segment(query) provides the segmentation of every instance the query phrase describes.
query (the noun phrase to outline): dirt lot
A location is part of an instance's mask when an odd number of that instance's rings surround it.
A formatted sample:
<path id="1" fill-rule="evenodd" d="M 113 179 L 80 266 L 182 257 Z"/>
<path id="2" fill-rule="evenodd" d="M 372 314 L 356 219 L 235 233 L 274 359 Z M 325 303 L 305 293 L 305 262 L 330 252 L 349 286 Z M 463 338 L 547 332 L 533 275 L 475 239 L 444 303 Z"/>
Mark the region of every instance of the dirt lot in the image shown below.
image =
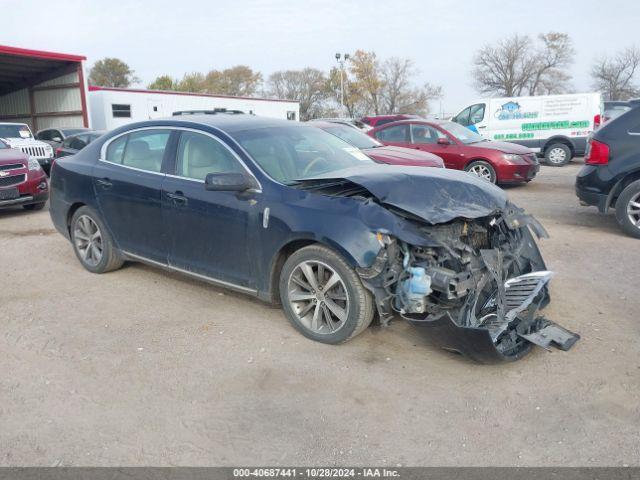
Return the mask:
<path id="1" fill-rule="evenodd" d="M 543 167 L 540 177 L 527 186 L 510 188 L 509 196 L 540 219 L 552 236 L 540 244 L 550 269 L 558 272 L 552 283 L 553 301 L 546 314 L 583 337 L 570 353 L 538 350 L 517 364 L 480 366 L 425 344 L 400 319 L 385 331 L 373 327 L 350 343 L 335 348 L 306 340 L 291 328 L 280 311 L 247 297 L 138 264 L 101 276 L 83 271 L 66 240 L 54 231 L 47 212 L 29 213 L 19 209 L 0 212 L 0 465 L 367 465 L 640 465 L 640 305 L 639 286 L 640 243 L 620 233 L 613 217 L 598 216 L 596 210 L 579 206 L 572 190 L 578 163 L 559 169 Z"/>

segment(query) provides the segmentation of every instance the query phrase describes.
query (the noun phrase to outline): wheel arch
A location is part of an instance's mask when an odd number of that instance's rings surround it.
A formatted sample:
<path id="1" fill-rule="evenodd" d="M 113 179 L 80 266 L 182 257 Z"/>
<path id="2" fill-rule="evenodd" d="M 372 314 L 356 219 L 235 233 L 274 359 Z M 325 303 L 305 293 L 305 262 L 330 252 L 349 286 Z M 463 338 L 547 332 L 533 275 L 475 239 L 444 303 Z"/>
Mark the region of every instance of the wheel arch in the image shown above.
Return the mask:
<path id="1" fill-rule="evenodd" d="M 556 135 L 548 138 L 545 142 L 541 150 L 543 154 L 546 154 L 547 149 L 554 144 L 558 143 L 566 145 L 570 150 L 572 158 L 575 156 L 575 146 L 573 142 L 572 142 L 570 138 L 562 135 Z"/>
<path id="2" fill-rule="evenodd" d="M 66 215 L 66 227 L 68 232 L 70 233 L 71 223 L 73 216 L 77 210 L 84 206 L 86 206 L 86 204 L 82 202 L 74 202 L 69 208 Z"/>
<path id="3" fill-rule="evenodd" d="M 355 268 L 358 264 L 354 257 L 345 249 L 335 242 L 328 238 L 298 237 L 300 238 L 291 239 L 284 243 L 273 256 L 270 264 L 268 282 L 266 295 L 264 295 L 264 299 L 273 304 L 280 304 L 279 280 L 282 269 L 289 256 L 302 248 L 312 245 L 321 245 L 334 251 L 343 257 L 348 264 Z"/>
<path id="4" fill-rule="evenodd" d="M 605 212 L 610 208 L 615 207 L 617 199 L 625 188 L 632 183 L 640 180 L 640 168 L 629 173 L 615 184 L 611 190 L 608 196 L 606 205 Z"/>

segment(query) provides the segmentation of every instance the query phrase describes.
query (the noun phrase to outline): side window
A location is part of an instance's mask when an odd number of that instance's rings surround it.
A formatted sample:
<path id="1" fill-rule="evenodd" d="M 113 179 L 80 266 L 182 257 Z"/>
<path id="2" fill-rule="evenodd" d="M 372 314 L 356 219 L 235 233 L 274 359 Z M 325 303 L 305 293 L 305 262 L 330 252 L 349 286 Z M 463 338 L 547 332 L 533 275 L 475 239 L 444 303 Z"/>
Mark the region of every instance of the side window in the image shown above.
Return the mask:
<path id="1" fill-rule="evenodd" d="M 471 108 L 472 107 L 468 107 L 458 114 L 453 120 L 455 122 L 459 124 L 464 126 L 468 126 L 469 124 L 469 119 Z"/>
<path id="2" fill-rule="evenodd" d="M 436 129 L 431 127 L 427 125 L 419 124 L 411 124 L 412 143 L 417 144 L 436 144 L 439 138 L 445 138 L 444 134 L 443 134 Z"/>
<path id="3" fill-rule="evenodd" d="M 405 125 L 398 125 L 385 128 L 376 133 L 376 138 L 377 138 L 384 142 L 409 143 L 409 129 L 408 125 L 404 124 Z"/>
<path id="4" fill-rule="evenodd" d="M 122 156 L 122 165 L 153 172 L 160 172 L 165 151 L 170 135 L 170 130 L 144 130 L 129 134 Z"/>
<path id="5" fill-rule="evenodd" d="M 75 136 L 70 139 L 71 141 L 69 145 L 69 148 L 77 150 L 81 150 L 83 148 L 88 144 L 88 140 L 87 135 L 78 135 L 80 136 Z"/>
<path id="6" fill-rule="evenodd" d="M 114 118 L 131 118 L 131 105 L 125 104 L 112 104 L 112 114 Z"/>
<path id="7" fill-rule="evenodd" d="M 472 125 L 476 124 L 482 121 L 484 117 L 485 111 L 485 104 L 477 104 L 470 107 L 470 113 L 469 124 Z"/>
<path id="8" fill-rule="evenodd" d="M 245 171 L 230 151 L 220 142 L 209 136 L 192 132 L 183 132 L 181 135 L 178 148 L 176 167 L 176 175 L 188 178 L 200 180 L 204 180 L 207 174 L 212 173 L 241 173 Z"/>
<path id="9" fill-rule="evenodd" d="M 128 139 L 128 135 L 124 135 L 111 142 L 108 147 L 106 153 L 106 158 L 105 160 L 113 163 L 122 164 L 122 160 L 124 149 Z M 66 145 L 69 140 L 68 138 L 64 143 Z"/>
<path id="10" fill-rule="evenodd" d="M 36 138 L 39 140 L 51 140 L 53 136 L 53 131 L 51 130 L 45 130 L 37 134 Z"/>

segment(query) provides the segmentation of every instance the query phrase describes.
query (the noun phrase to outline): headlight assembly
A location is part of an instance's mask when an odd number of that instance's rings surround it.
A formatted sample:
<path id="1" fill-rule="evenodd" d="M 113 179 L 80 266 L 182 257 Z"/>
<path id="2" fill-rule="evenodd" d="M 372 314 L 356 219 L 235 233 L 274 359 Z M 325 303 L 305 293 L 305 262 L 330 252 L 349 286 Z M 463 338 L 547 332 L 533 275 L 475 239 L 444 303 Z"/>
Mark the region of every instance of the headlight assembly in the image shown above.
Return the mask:
<path id="1" fill-rule="evenodd" d="M 28 162 L 28 169 L 31 171 L 36 171 L 41 170 L 41 167 L 37 159 L 33 158 L 34 157 L 29 157 Z"/>

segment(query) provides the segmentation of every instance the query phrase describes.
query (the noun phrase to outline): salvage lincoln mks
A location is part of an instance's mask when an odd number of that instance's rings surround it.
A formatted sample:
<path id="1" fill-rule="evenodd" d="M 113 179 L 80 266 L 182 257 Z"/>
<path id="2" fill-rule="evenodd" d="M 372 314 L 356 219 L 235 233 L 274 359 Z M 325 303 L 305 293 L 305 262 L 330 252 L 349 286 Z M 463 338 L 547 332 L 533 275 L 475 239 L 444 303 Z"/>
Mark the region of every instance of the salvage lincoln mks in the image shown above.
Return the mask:
<path id="1" fill-rule="evenodd" d="M 126 261 L 140 261 L 186 274 L 279 304 L 295 328 L 313 340 L 333 344 L 347 341 L 366 329 L 376 314 L 383 326 L 398 314 L 445 348 L 484 362 L 519 359 L 535 344 L 569 349 L 579 337 L 539 314 L 549 299 L 547 284 L 552 275 L 545 266 L 532 235 L 545 236 L 543 226 L 508 201 L 503 190 L 468 173 L 432 168 L 380 165 L 339 138 L 311 126 L 244 115 L 216 114 L 157 120 L 127 125 L 104 135 L 73 156 L 60 159 L 53 167 L 50 213 L 56 228 L 70 240 L 80 262 L 89 272 L 101 273 L 117 269 Z"/>

